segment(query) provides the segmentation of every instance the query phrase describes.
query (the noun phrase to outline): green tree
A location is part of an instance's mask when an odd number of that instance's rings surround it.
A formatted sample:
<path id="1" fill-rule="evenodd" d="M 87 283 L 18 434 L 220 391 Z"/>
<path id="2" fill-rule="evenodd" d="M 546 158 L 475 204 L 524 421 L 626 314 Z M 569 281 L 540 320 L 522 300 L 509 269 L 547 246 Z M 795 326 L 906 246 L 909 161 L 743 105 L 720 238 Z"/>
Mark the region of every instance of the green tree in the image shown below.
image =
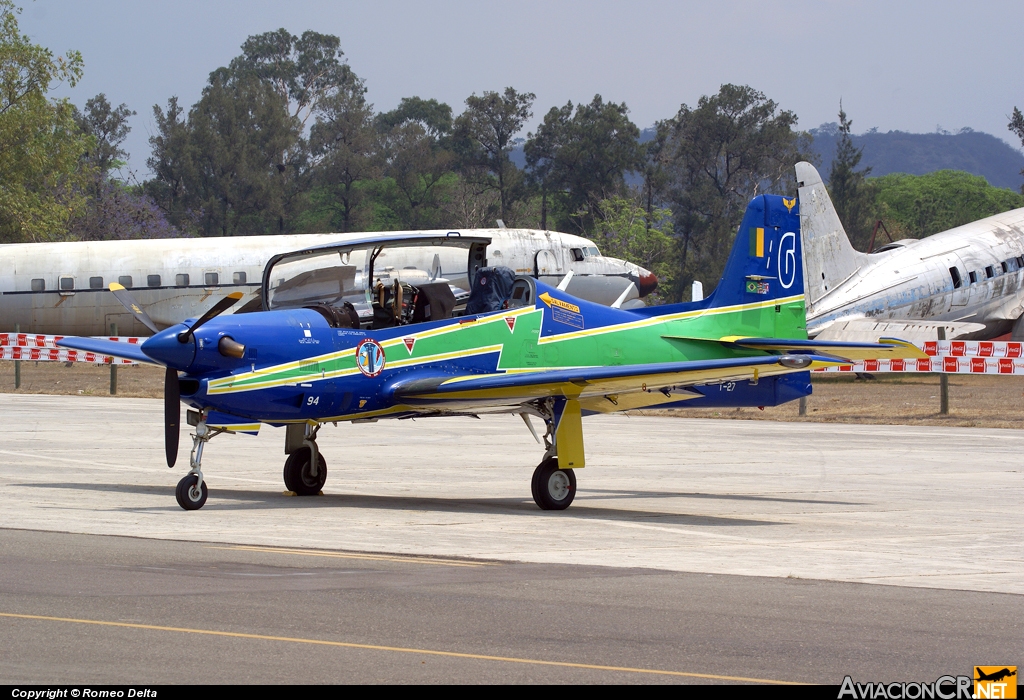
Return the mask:
<path id="1" fill-rule="evenodd" d="M 920 238 L 996 214 L 1024 206 L 1024 197 L 1013 190 L 993 187 L 982 177 L 959 171 L 944 170 L 920 176 L 897 173 L 873 179 L 872 183 L 877 191 L 875 202 L 880 217 L 894 237 Z"/>
<path id="2" fill-rule="evenodd" d="M 867 178 L 871 171 L 870 166 L 856 171 L 862 157 L 862 150 L 854 147 L 851 137 L 852 120 L 849 121 L 840 101 L 839 122 L 839 130 L 840 138 L 837 145 L 836 155 L 831 164 L 828 189 L 839 218 L 854 246 L 861 249 L 866 249 L 875 220 L 874 211 L 875 194 L 871 183 Z"/>
<path id="3" fill-rule="evenodd" d="M 81 132 L 75 123 L 73 107 L 67 99 L 49 99 L 46 94 L 65 81 L 73 87 L 82 76 L 83 64 L 80 52 L 70 51 L 63 56 L 55 56 L 49 49 L 32 43 L 29 37 L 20 33 L 17 17 L 20 11 L 10 0 L 0 0 L 0 242 L 53 240 L 66 236 L 68 220 L 85 202 L 81 186 L 87 175 L 87 169 L 80 156 L 90 148 L 90 139 Z"/>
<path id="4" fill-rule="evenodd" d="M 342 62 L 343 53 L 338 37 L 308 30 L 300 36 L 295 36 L 282 29 L 248 37 L 242 45 L 242 55 L 233 59 L 228 68 L 235 73 L 250 71 L 267 83 L 288 103 L 289 112 L 304 128 L 310 116 L 316 113 L 322 102 L 331 98 L 339 91 L 353 88 L 352 82 L 359 82 L 347 64 Z"/>
<path id="5" fill-rule="evenodd" d="M 792 192 L 795 188 L 793 167 L 797 161 L 809 159 L 805 152 L 807 140 L 794 130 L 797 118 L 793 112 L 779 109 L 777 104 L 752 87 L 725 84 L 715 96 L 701 96 L 695 109 L 683 104 L 676 116 L 657 124 L 662 144 L 657 155 L 667 175 L 662 196 L 673 212 L 676 243 L 673 255 L 675 268 L 675 289 L 670 292 L 672 299 L 681 299 L 693 280 L 698 278 L 705 283 L 719 279 L 738 227 L 750 199 L 763 192 Z"/>
<path id="6" fill-rule="evenodd" d="M 562 107 L 552 108 L 546 115 L 536 134 L 531 134 L 524 148 L 528 166 L 544 197 L 550 192 L 558 210 L 556 217 L 558 226 L 589 234 L 602 217 L 599 202 L 626 194 L 625 174 L 640 167 L 642 162 L 642 152 L 638 142 L 639 130 L 628 118 L 628 109 L 625 104 L 605 103 L 599 94 L 590 103 L 576 105 L 575 112 L 571 101 Z"/>
<path id="7" fill-rule="evenodd" d="M 300 126 L 297 118 L 288 113 L 284 98 L 266 82 L 249 72 L 235 73 L 225 67 L 212 72 L 202 95 L 185 120 L 175 98 L 170 99 L 166 113 L 157 106 L 153 109 L 158 132 L 150 139 L 153 150 L 148 163 L 156 175 L 158 184 L 149 188 L 177 224 L 191 213 L 198 213 L 203 235 L 225 236 L 284 232 L 287 228 L 285 222 L 286 174 L 290 165 L 278 160 L 300 138 Z"/>
<path id="8" fill-rule="evenodd" d="M 334 231 L 364 230 L 373 218 L 368 204 L 369 184 L 379 176 L 379 164 L 376 158 L 376 133 L 372 106 L 365 99 L 366 88 L 362 80 L 355 79 L 318 104 L 315 122 L 310 131 L 310 147 L 314 186 L 311 209 L 306 213 L 306 218 Z"/>
<path id="9" fill-rule="evenodd" d="M 376 148 L 384 179 L 376 184 L 374 192 L 378 209 L 378 228 L 424 229 L 440 227 L 445 219 L 442 211 L 446 190 L 456 182 L 457 177 L 453 171 L 455 156 L 417 120 L 410 119 L 380 131 Z"/>
<path id="10" fill-rule="evenodd" d="M 106 174 L 113 168 L 118 168 L 124 165 L 129 154 L 120 147 L 130 132 L 129 117 L 136 115 L 135 111 L 131 110 L 123 103 L 114 109 L 103 92 L 86 101 L 84 113 L 74 109 L 75 120 L 82 132 L 90 136 L 95 140 L 95 145 L 85 156 L 94 164 L 100 173 Z"/>
<path id="11" fill-rule="evenodd" d="M 672 211 L 659 207 L 650 212 L 646 209 L 641 192 L 641 198 L 625 197 L 615 197 L 601 201 L 599 205 L 602 215 L 593 235 L 603 254 L 633 262 L 655 273 L 659 280 L 659 287 L 670 291 L 674 286 L 674 269 L 671 258 L 673 240 Z M 665 298 L 656 291 L 648 300 L 649 304 L 661 303 Z"/>
<path id="12" fill-rule="evenodd" d="M 1024 146 L 1024 115 L 1019 108 L 1014 107 L 1011 119 L 1008 125 L 1009 130 L 1016 134 L 1021 140 Z M 1021 192 L 1024 193 L 1024 183 L 1021 186 Z M 1023 168 L 1020 175 L 1024 176 L 1024 170 Z"/>
<path id="13" fill-rule="evenodd" d="M 454 121 L 455 139 L 462 161 L 463 176 L 483 189 L 491 189 L 497 192 L 500 206 L 500 216 L 508 225 L 514 225 L 513 205 L 526 197 L 526 190 L 523 174 L 512 162 L 509 155 L 514 145 L 513 140 L 532 116 L 533 93 L 520 93 L 508 86 L 503 93 L 485 91 L 482 96 L 472 95 L 466 99 L 466 110 Z"/>

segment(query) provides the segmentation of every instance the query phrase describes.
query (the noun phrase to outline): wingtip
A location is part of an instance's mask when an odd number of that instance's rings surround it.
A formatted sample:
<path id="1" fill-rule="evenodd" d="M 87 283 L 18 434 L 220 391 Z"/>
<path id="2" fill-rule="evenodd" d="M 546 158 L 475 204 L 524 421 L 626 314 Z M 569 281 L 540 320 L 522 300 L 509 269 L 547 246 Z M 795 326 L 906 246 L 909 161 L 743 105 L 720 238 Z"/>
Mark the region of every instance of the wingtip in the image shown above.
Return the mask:
<path id="1" fill-rule="evenodd" d="M 111 292 L 123 290 L 126 288 L 124 286 L 116 282 L 111 282 L 108 286 L 108 288 Z"/>
<path id="2" fill-rule="evenodd" d="M 236 301 L 240 300 L 244 295 L 244 293 L 242 292 L 233 292 L 229 294 L 228 293 L 227 297 L 233 299 Z"/>

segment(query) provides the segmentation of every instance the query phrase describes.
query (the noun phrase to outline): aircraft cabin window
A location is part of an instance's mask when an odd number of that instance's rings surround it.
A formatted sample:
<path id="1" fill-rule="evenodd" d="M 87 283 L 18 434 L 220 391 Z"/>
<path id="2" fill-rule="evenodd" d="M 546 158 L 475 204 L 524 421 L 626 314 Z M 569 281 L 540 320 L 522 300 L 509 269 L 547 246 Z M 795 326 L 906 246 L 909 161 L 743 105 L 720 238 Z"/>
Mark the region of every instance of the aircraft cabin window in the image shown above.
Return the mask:
<path id="1" fill-rule="evenodd" d="M 1024 268 L 1024 256 L 1020 256 L 1016 258 L 1018 268 Z"/>
<path id="2" fill-rule="evenodd" d="M 948 269 L 953 283 L 953 289 L 958 289 L 962 287 L 962 280 L 958 270 L 955 266 Z"/>
<path id="3" fill-rule="evenodd" d="M 132 288 L 133 284 L 132 276 L 128 275 L 124 276 L 119 276 L 118 281 L 121 285 L 127 289 Z"/>
<path id="4" fill-rule="evenodd" d="M 985 270 L 987 279 L 988 278 L 993 278 L 995 275 L 994 267 L 992 266 L 986 266 Z"/>
<path id="5" fill-rule="evenodd" d="M 967 274 L 969 275 L 970 283 L 972 284 L 977 283 L 978 280 L 978 276 L 976 271 L 971 271 Z"/>
<path id="6" fill-rule="evenodd" d="M 189 286 L 189 274 L 177 274 L 175 280 L 175 285 L 181 287 L 185 287 Z"/>
<path id="7" fill-rule="evenodd" d="M 161 286 L 161 275 L 147 275 L 147 285 L 150 287 L 157 287 Z"/>
<path id="8" fill-rule="evenodd" d="M 233 272 L 233 284 L 246 284 L 246 272 L 243 271 L 239 272 Z"/>
<path id="9" fill-rule="evenodd" d="M 214 272 L 206 272 L 205 275 L 205 285 L 209 287 L 210 286 L 217 286 L 219 283 L 219 274 Z"/>
<path id="10" fill-rule="evenodd" d="M 61 291 L 73 291 L 75 287 L 73 277 L 59 277 L 59 287 Z"/>
<path id="11" fill-rule="evenodd" d="M 31 279 L 31 291 L 38 292 L 45 291 L 45 280 L 41 278 Z"/>
<path id="12" fill-rule="evenodd" d="M 571 253 L 574 261 L 580 261 L 584 260 L 584 254 L 582 249 L 576 248 L 572 248 Z"/>
<path id="13" fill-rule="evenodd" d="M 1002 272 L 1005 273 L 1009 272 L 1009 268 L 1008 263 L 1005 261 L 1001 263 Z"/>
<path id="14" fill-rule="evenodd" d="M 104 289 L 103 277 L 95 276 L 90 278 L 89 283 L 90 289 Z"/>

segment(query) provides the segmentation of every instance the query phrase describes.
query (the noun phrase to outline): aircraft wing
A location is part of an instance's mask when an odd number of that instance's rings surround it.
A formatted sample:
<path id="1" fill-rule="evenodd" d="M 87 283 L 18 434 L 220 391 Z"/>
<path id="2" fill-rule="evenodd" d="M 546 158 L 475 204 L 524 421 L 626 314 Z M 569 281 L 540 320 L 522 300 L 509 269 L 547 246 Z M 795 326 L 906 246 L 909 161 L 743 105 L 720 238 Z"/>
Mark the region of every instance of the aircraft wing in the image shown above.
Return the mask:
<path id="1" fill-rule="evenodd" d="M 856 319 L 847 321 L 839 320 L 827 326 L 815 336 L 816 340 L 856 342 L 876 342 L 884 336 L 897 337 L 915 342 L 934 341 L 938 336 L 937 332 L 939 328 L 945 328 L 947 341 L 985 330 L 984 324 L 948 321 L 907 320 L 875 321 L 867 319 Z"/>
<path id="2" fill-rule="evenodd" d="M 409 406 L 470 410 L 475 407 L 513 406 L 535 399 L 565 397 L 579 400 L 585 410 L 616 411 L 681 400 L 693 396 L 686 388 L 701 384 L 752 379 L 793 372 L 795 368 L 786 365 L 792 358 L 777 356 L 745 357 L 652 364 L 531 371 L 478 375 L 420 377 L 398 382 L 392 388 L 395 400 Z M 802 370 L 844 364 L 835 358 L 804 355 L 810 362 Z"/>
<path id="3" fill-rule="evenodd" d="M 840 358 L 850 361 L 868 359 L 919 359 L 928 357 L 924 352 L 908 341 L 892 338 L 881 338 L 878 343 L 856 343 L 836 341 L 804 340 L 795 340 L 771 338 L 752 338 L 731 337 L 720 340 L 742 347 L 782 353 L 810 353 L 829 356 L 833 359 Z"/>
<path id="4" fill-rule="evenodd" d="M 139 345 L 129 343 L 113 341 L 102 338 L 76 337 L 65 337 L 56 341 L 56 345 L 63 347 L 117 357 L 151 364 L 155 364 L 153 359 L 144 354 Z"/>

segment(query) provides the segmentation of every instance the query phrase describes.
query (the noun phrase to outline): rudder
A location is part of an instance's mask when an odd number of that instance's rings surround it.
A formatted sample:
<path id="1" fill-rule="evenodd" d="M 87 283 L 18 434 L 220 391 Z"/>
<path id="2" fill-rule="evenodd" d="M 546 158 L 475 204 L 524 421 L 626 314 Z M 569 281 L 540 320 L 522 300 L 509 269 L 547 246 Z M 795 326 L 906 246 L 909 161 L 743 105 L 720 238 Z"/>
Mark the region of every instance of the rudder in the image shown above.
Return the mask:
<path id="1" fill-rule="evenodd" d="M 800 215 L 800 232 L 805 253 L 804 266 L 808 315 L 813 315 L 815 305 L 833 289 L 854 275 L 866 262 L 867 255 L 856 251 L 852 246 L 817 169 L 808 162 L 800 162 L 795 165 L 797 183 L 799 187 Z"/>

